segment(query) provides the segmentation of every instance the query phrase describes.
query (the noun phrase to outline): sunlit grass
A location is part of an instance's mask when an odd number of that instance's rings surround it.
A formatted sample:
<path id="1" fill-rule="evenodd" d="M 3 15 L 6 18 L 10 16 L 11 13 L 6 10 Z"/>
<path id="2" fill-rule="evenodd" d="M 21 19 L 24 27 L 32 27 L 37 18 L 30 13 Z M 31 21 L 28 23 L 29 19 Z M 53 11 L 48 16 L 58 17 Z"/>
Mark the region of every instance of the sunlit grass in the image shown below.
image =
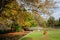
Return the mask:
<path id="1" fill-rule="evenodd" d="M 21 40 L 60 40 L 60 30 L 48 30 L 48 34 L 47 35 L 43 35 L 43 31 L 35 31 L 28 35 L 22 38 Z"/>

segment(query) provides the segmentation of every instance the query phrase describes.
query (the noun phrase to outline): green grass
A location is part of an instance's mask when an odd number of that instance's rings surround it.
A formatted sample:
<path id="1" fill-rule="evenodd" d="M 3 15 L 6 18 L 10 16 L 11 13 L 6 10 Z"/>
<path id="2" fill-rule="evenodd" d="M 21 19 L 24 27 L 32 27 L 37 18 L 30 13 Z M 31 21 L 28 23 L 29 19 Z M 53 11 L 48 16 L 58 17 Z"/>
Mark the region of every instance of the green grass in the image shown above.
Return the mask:
<path id="1" fill-rule="evenodd" d="M 60 40 L 60 29 L 58 30 L 48 30 L 48 34 L 47 35 L 43 35 L 43 31 L 35 31 L 28 35 L 22 38 L 21 40 Z"/>

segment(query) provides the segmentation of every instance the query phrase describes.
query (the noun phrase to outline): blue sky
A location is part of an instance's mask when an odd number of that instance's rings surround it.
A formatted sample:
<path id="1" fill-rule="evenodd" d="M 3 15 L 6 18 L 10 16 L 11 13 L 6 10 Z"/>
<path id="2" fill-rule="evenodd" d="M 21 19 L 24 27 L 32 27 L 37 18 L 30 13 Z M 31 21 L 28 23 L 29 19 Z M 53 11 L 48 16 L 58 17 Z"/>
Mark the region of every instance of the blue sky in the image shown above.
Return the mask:
<path id="1" fill-rule="evenodd" d="M 55 10 L 54 8 L 54 13 L 52 14 L 55 18 L 56 19 L 60 18 L 60 0 L 56 0 L 58 6 Z"/>

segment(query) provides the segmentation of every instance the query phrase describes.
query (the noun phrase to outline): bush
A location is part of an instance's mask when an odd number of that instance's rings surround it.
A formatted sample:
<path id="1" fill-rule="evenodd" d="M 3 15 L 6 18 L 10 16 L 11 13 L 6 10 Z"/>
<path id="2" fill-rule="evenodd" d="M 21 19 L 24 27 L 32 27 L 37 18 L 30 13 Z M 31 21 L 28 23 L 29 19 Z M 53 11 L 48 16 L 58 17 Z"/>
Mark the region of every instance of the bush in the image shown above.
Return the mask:
<path id="1" fill-rule="evenodd" d="M 15 24 L 14 28 L 16 32 L 19 32 L 21 29 L 21 27 L 17 24 Z"/>

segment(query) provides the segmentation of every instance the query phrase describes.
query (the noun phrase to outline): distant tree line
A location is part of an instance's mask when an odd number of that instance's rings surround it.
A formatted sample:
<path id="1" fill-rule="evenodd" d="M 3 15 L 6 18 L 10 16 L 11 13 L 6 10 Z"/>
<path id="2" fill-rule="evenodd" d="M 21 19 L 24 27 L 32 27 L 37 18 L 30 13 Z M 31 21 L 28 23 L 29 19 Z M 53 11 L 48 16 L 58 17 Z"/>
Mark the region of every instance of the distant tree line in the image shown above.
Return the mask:
<path id="1" fill-rule="evenodd" d="M 59 19 L 55 19 L 55 18 L 51 16 L 47 21 L 47 27 L 59 28 L 60 26 L 60 17 Z"/>

